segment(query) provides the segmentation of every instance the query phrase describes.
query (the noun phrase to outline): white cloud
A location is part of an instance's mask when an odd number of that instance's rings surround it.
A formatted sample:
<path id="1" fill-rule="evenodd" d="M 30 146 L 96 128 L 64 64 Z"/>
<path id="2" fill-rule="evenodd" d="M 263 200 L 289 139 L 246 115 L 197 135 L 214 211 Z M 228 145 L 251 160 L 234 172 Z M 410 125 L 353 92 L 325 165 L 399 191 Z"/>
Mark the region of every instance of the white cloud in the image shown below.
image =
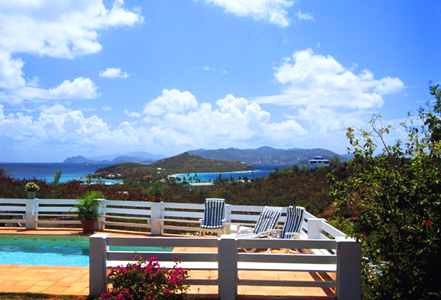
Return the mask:
<path id="1" fill-rule="evenodd" d="M 167 113 L 178 114 L 184 114 L 190 112 L 198 108 L 198 103 L 194 95 L 187 91 L 182 92 L 175 89 L 169 90 L 165 89 L 161 95 L 145 105 L 144 114 L 151 116 L 162 116 Z"/>
<path id="2" fill-rule="evenodd" d="M 296 15 L 297 19 L 303 21 L 307 21 L 314 22 L 315 20 L 314 16 L 312 14 L 304 12 L 300 10 L 298 10 Z"/>
<path id="3" fill-rule="evenodd" d="M 129 77 L 128 73 L 123 71 L 119 68 L 109 67 L 99 73 L 100 78 L 101 77 L 108 78 L 120 78 L 125 79 Z"/>
<path id="4" fill-rule="evenodd" d="M 87 116 L 84 112 L 57 105 L 42 107 L 39 113 L 35 115 L 31 113 L 6 113 L 0 104 L 0 137 L 7 137 L 18 143 L 35 143 L 57 145 L 68 144 L 78 150 L 78 146 L 99 149 L 104 145 L 112 145 L 112 150 L 126 152 L 130 150 L 149 149 L 154 152 L 162 153 L 166 151 L 183 151 L 191 148 L 208 147 L 227 147 L 233 145 L 245 146 L 250 145 L 258 146 L 268 142 L 274 145 L 284 146 L 292 141 L 292 137 L 305 135 L 305 130 L 295 120 L 287 120 L 279 122 L 272 121 L 271 114 L 263 109 L 257 104 L 243 98 L 228 95 L 218 101 L 213 105 L 207 102 L 199 102 L 194 95 L 187 91 L 171 90 L 164 90 L 161 95 L 146 104 L 144 111 L 135 113 L 128 113 L 131 118 L 113 126 L 96 115 Z"/>
<path id="5" fill-rule="evenodd" d="M 157 137 L 162 136 L 175 140 L 183 146 L 190 147 L 202 147 L 206 145 L 224 147 L 234 144 L 242 144 L 257 143 L 265 141 L 275 144 L 283 143 L 291 136 L 301 135 L 305 133 L 304 129 L 294 121 L 284 122 L 272 122 L 270 113 L 262 109 L 259 105 L 244 98 L 228 95 L 218 101 L 213 105 L 207 102 L 199 102 L 189 91 L 169 90 L 164 90 L 161 96 L 146 104 L 144 111 L 143 122 L 150 125 Z"/>
<path id="6" fill-rule="evenodd" d="M 335 107 L 355 109 L 365 109 L 382 106 L 384 96 L 390 94 L 398 92 L 404 88 L 404 84 L 399 78 L 393 77 L 385 77 L 377 80 L 369 70 L 364 70 L 357 74 L 346 68 L 330 55 L 326 56 L 314 53 L 311 49 L 294 52 L 291 58 L 286 59 L 282 65 L 275 70 L 275 77 L 278 82 L 284 86 L 283 92 L 281 94 L 256 98 L 257 102 L 285 106 L 290 106 L 294 107 L 310 105 L 318 105 L 324 107 Z"/>
<path id="7" fill-rule="evenodd" d="M 24 99 L 41 99 L 45 100 L 58 99 L 91 99 L 96 97 L 97 93 L 97 89 L 93 81 L 88 78 L 79 77 L 72 80 L 64 80 L 61 84 L 54 88 L 48 89 L 35 88 L 30 86 L 23 88 L 17 92 L 20 97 Z"/>
<path id="8" fill-rule="evenodd" d="M 37 87 L 26 81 L 23 71 L 24 62 L 16 56 L 23 53 L 52 57 L 72 59 L 80 55 L 98 53 L 103 48 L 98 40 L 98 30 L 119 26 L 131 26 L 142 21 L 142 17 L 138 13 L 125 9 L 123 0 L 115 0 L 110 8 L 105 7 L 103 0 L 61 0 L 57 1 L 43 0 L 33 1 L 0 1 L 0 52 L 0 97 L 3 101 L 14 102 L 20 102 L 24 100 L 23 95 L 41 94 L 46 98 L 55 99 L 58 93 L 64 100 L 69 93 L 72 97 L 89 98 L 92 93 L 74 92 L 69 91 L 73 84 L 83 84 L 87 81 L 78 82 L 78 78 L 71 81 L 66 81 L 60 84 L 60 90 L 45 90 Z"/>
<path id="9" fill-rule="evenodd" d="M 250 17 L 256 20 L 264 21 L 282 27 L 287 27 L 290 23 L 287 10 L 293 5 L 294 1 L 292 0 L 203 0 L 207 3 L 221 7 L 228 13 L 243 17 Z"/>
<path id="10" fill-rule="evenodd" d="M 102 46 L 98 41 L 98 30 L 118 26 L 130 26 L 142 21 L 142 17 L 136 13 L 125 9 L 123 0 L 116 0 L 110 9 L 105 6 L 103 0 L 60 0 L 56 1 L 47 0 L 25 1 L 21 2 L 11 1 L 0 1 L 0 24 L 0 48 L 10 53 L 29 53 L 54 57 L 72 58 L 78 55 L 95 53 L 101 50 Z"/>

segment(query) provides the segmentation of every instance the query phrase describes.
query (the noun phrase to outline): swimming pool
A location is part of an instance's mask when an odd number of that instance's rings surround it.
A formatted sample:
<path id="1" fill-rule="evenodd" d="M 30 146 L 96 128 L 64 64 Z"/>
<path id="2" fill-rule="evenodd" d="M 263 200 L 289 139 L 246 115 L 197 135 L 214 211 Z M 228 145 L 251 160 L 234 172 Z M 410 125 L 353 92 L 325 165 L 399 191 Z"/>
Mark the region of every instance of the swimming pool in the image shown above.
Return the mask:
<path id="1" fill-rule="evenodd" d="M 52 266 L 89 266 L 89 241 L 87 237 L 73 236 L 35 236 L 13 235 L 0 235 L 0 264 L 18 264 L 29 265 Z M 118 251 L 126 251 L 131 250 L 137 252 L 170 252 L 173 248 L 163 247 L 136 247 L 112 246 L 109 250 Z"/>

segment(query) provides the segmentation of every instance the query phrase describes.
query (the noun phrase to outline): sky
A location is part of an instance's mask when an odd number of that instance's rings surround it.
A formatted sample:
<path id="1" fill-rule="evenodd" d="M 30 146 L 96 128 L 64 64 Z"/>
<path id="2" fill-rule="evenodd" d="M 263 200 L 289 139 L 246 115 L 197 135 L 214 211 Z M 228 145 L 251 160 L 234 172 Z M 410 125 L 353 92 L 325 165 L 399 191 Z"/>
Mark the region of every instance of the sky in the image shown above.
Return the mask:
<path id="1" fill-rule="evenodd" d="M 0 162 L 55 162 L 74 155 L 96 156 L 137 152 L 171 155 L 192 149 L 204 148 L 211 149 L 231 147 L 252 148 L 266 145 L 281 148 L 325 148 L 344 154 L 347 147 L 345 133 L 346 127 L 365 128 L 373 114 L 382 114 L 385 123 L 397 124 L 410 112 L 414 113 L 430 99 L 428 89 L 430 82 L 441 82 L 440 53 L 441 6 L 437 0 L 418 1 L 404 0 L 178 0 L 125 1 L 81 0 L 0 0 Z"/>

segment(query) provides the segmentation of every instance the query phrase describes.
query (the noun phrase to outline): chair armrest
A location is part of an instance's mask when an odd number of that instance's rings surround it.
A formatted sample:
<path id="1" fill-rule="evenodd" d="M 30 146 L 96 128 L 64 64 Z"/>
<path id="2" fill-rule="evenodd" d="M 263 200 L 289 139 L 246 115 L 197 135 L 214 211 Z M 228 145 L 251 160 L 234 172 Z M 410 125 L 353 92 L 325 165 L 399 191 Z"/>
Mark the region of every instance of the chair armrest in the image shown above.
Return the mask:
<path id="1" fill-rule="evenodd" d="M 286 239 L 299 239 L 300 237 L 300 232 L 286 232 L 285 235 Z"/>
<path id="2" fill-rule="evenodd" d="M 271 229 L 266 231 L 265 231 L 258 234 L 257 236 L 261 238 L 267 237 L 270 238 L 279 238 L 280 236 L 281 230 L 279 229 Z"/>
<path id="3" fill-rule="evenodd" d="M 253 233 L 253 228 L 252 228 L 245 226 L 241 226 L 241 224 L 238 228 L 237 233 L 240 234 L 249 234 Z"/>

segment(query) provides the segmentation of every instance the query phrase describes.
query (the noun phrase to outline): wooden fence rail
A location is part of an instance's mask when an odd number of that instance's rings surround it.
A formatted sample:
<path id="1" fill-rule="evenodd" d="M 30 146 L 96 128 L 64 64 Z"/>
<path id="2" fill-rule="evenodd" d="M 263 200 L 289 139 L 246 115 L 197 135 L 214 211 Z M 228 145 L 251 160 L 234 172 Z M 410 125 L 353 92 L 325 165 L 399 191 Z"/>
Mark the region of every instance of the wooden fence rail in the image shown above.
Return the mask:
<path id="1" fill-rule="evenodd" d="M 90 237 L 90 295 L 98 295 L 107 289 L 106 271 L 108 266 L 117 264 L 122 265 L 142 257 L 147 258 L 155 255 L 160 261 L 162 266 L 171 266 L 177 258 L 186 269 L 193 270 L 217 270 L 217 279 L 189 279 L 187 283 L 191 285 L 217 285 L 220 299 L 235 299 L 239 285 L 254 286 L 302 287 L 336 288 L 337 300 L 356 300 L 361 298 L 360 283 L 360 249 L 359 244 L 352 240 L 347 239 L 335 240 L 291 240 L 269 239 L 237 239 L 229 237 L 211 238 L 187 237 L 178 238 L 170 237 L 153 237 L 125 238 L 107 237 L 101 233 Z M 336 273 L 336 281 L 332 277 L 310 281 L 300 280 L 271 280 L 259 278 L 259 273 L 254 273 L 255 278 L 240 279 L 238 272 L 242 270 L 314 272 Z M 259 253 L 242 253 L 243 248 L 264 248 L 310 249 L 334 250 L 334 254 L 322 254 L 314 252 L 287 254 Z M 199 248 L 193 252 L 165 252 L 111 251 L 111 246 L 121 246 L 132 247 L 147 246 Z M 206 254 L 199 252 L 202 247 L 218 248 Z"/>
<path id="2" fill-rule="evenodd" d="M 185 265 L 195 269 L 205 269 L 218 270 L 218 279 L 191 280 L 188 284 L 217 285 L 221 299 L 234 299 L 238 285 L 255 285 L 317 287 L 327 288 L 335 286 L 338 299 L 360 299 L 360 249 L 358 243 L 347 239 L 346 235 L 322 219 L 317 217 L 306 211 L 305 212 L 299 240 L 256 239 L 208 238 L 191 237 L 187 238 L 159 237 L 153 236 L 180 232 L 194 232 L 199 230 L 199 221 L 203 216 L 204 205 L 191 203 L 127 201 L 101 199 L 99 209 L 99 228 L 131 230 L 150 234 L 149 238 L 108 238 L 98 235 L 92 236 L 90 242 L 90 292 L 95 296 L 106 287 L 106 268 L 109 263 L 128 261 L 140 256 L 139 252 L 121 251 L 109 251 L 109 245 L 130 246 L 201 247 L 217 248 L 217 253 L 192 253 L 143 253 L 144 256 L 154 255 L 167 262 L 178 257 Z M 71 228 L 80 226 L 76 205 L 78 199 L 10 199 L 0 198 L 0 226 L 18 226 L 33 229 L 45 227 Z M 250 270 L 312 272 L 336 272 L 336 280 L 330 280 L 313 282 L 270 280 L 255 278 L 240 279 L 237 274 L 241 270 Z M 229 224 L 245 224 L 253 226 L 264 206 L 226 205 L 225 218 Z M 244 253 L 238 250 L 244 248 L 266 248 L 309 249 L 308 253 L 286 254 L 256 253 Z M 286 208 L 283 208 L 279 226 L 283 226 L 286 216 Z"/>
<path id="3" fill-rule="evenodd" d="M 204 204 L 163 202 L 131 201 L 112 200 L 100 199 L 99 229 L 119 229 L 149 233 L 153 235 L 161 235 L 165 233 L 181 233 L 185 232 L 192 233 L 199 231 L 199 221 L 203 216 Z M 43 227 L 80 228 L 80 223 L 76 207 L 77 199 L 10 199 L 0 198 L 0 226 L 20 226 L 32 229 Z M 301 230 L 302 237 L 312 239 L 327 239 L 344 238 L 346 235 L 322 219 L 318 218 L 306 211 L 304 215 L 304 220 Z M 227 204 L 225 219 L 228 224 L 245 224 L 251 226 L 256 222 L 259 214 L 264 206 L 231 205 Z M 279 226 L 282 226 L 285 220 L 286 208 L 283 208 L 282 215 L 279 221 Z"/>

